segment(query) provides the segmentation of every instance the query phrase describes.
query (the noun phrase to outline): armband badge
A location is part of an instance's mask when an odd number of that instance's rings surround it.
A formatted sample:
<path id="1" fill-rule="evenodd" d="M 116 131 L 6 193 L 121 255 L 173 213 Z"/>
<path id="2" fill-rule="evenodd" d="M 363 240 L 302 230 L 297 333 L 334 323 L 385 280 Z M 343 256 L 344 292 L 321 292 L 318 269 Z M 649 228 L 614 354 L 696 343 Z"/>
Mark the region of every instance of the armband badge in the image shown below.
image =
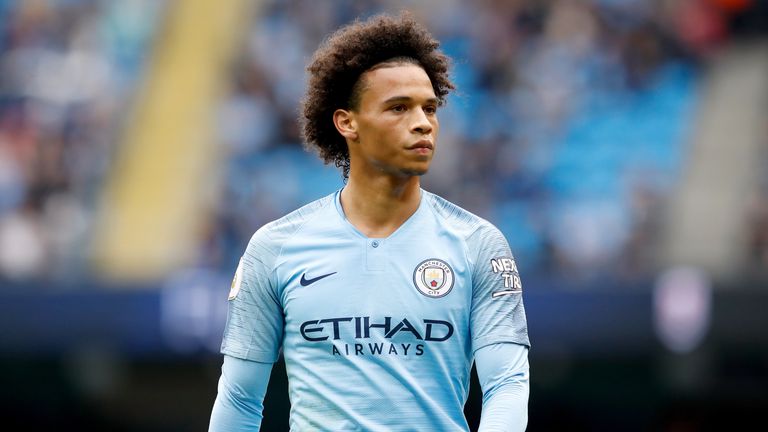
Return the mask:
<path id="1" fill-rule="evenodd" d="M 242 277 L 243 269 L 242 258 L 239 263 L 233 279 L 231 285 L 230 291 L 228 296 L 228 300 L 232 300 L 235 299 L 239 292 L 242 281 Z"/>

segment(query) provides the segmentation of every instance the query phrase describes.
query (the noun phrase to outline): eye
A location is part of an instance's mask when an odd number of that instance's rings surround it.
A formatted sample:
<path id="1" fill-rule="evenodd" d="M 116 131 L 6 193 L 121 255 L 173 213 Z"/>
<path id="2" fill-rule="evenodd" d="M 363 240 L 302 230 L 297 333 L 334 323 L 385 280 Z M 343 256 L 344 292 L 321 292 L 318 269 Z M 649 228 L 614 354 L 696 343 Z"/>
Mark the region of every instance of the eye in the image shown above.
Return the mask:
<path id="1" fill-rule="evenodd" d="M 392 107 L 391 110 L 395 112 L 405 112 L 407 109 L 405 105 L 401 104 L 400 104 Z"/>
<path id="2" fill-rule="evenodd" d="M 428 115 L 432 115 L 436 113 L 437 111 L 437 107 L 434 105 L 429 105 L 424 107 L 424 112 L 428 114 Z"/>

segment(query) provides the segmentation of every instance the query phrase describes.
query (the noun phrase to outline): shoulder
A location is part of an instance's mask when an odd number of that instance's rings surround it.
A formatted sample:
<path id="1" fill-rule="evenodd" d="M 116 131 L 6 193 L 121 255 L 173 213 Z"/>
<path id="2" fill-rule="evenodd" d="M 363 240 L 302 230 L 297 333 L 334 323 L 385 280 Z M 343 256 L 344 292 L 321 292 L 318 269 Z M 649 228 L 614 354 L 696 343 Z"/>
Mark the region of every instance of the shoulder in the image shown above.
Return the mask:
<path id="1" fill-rule="evenodd" d="M 280 218 L 266 224 L 256 231 L 251 238 L 245 253 L 258 258 L 262 261 L 278 257 L 284 243 L 297 234 L 308 223 L 324 214 L 334 206 L 335 192 L 310 203 Z"/>
<path id="2" fill-rule="evenodd" d="M 502 236 L 501 232 L 489 221 L 431 192 L 423 191 L 423 198 L 426 199 L 432 211 L 441 221 L 443 225 L 449 227 L 466 239 L 489 236 Z"/>

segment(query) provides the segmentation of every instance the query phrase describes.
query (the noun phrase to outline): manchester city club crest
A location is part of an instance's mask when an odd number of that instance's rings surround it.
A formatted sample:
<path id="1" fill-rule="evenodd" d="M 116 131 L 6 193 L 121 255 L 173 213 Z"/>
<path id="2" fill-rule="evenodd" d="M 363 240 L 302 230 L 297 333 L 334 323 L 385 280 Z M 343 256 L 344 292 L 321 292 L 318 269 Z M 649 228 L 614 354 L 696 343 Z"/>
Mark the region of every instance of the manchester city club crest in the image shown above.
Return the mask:
<path id="1" fill-rule="evenodd" d="M 454 281 L 454 273 L 451 267 L 444 261 L 437 259 L 428 259 L 420 263 L 416 268 L 413 275 L 413 281 L 415 286 L 419 292 L 426 296 L 436 298 L 442 297 L 448 294 L 453 287 Z"/>

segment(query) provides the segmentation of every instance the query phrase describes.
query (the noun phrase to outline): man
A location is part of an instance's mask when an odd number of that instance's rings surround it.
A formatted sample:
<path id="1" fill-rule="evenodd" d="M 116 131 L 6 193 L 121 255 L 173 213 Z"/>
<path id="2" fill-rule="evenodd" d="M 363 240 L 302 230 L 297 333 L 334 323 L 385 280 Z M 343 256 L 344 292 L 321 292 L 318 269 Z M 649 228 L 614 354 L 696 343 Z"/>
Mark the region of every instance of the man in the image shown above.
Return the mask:
<path id="1" fill-rule="evenodd" d="M 303 108 L 305 140 L 327 161 L 342 167 L 348 184 L 341 190 L 260 228 L 252 238 L 238 267 L 229 297 L 230 309 L 222 346 L 224 361 L 209 431 L 259 430 L 268 378 L 281 348 L 286 363 L 291 403 L 290 426 L 293 431 L 468 431 L 463 409 L 468 394 L 471 366 L 475 360 L 484 396 L 480 431 L 524 431 L 527 421 L 529 343 L 519 275 L 505 238 L 492 224 L 420 188 L 420 176 L 427 172 L 436 147 L 439 128 L 437 110 L 453 86 L 448 77 L 448 60 L 429 33 L 405 14 L 398 19 L 382 16 L 341 28 L 317 51 L 309 68 L 310 78 Z"/>

